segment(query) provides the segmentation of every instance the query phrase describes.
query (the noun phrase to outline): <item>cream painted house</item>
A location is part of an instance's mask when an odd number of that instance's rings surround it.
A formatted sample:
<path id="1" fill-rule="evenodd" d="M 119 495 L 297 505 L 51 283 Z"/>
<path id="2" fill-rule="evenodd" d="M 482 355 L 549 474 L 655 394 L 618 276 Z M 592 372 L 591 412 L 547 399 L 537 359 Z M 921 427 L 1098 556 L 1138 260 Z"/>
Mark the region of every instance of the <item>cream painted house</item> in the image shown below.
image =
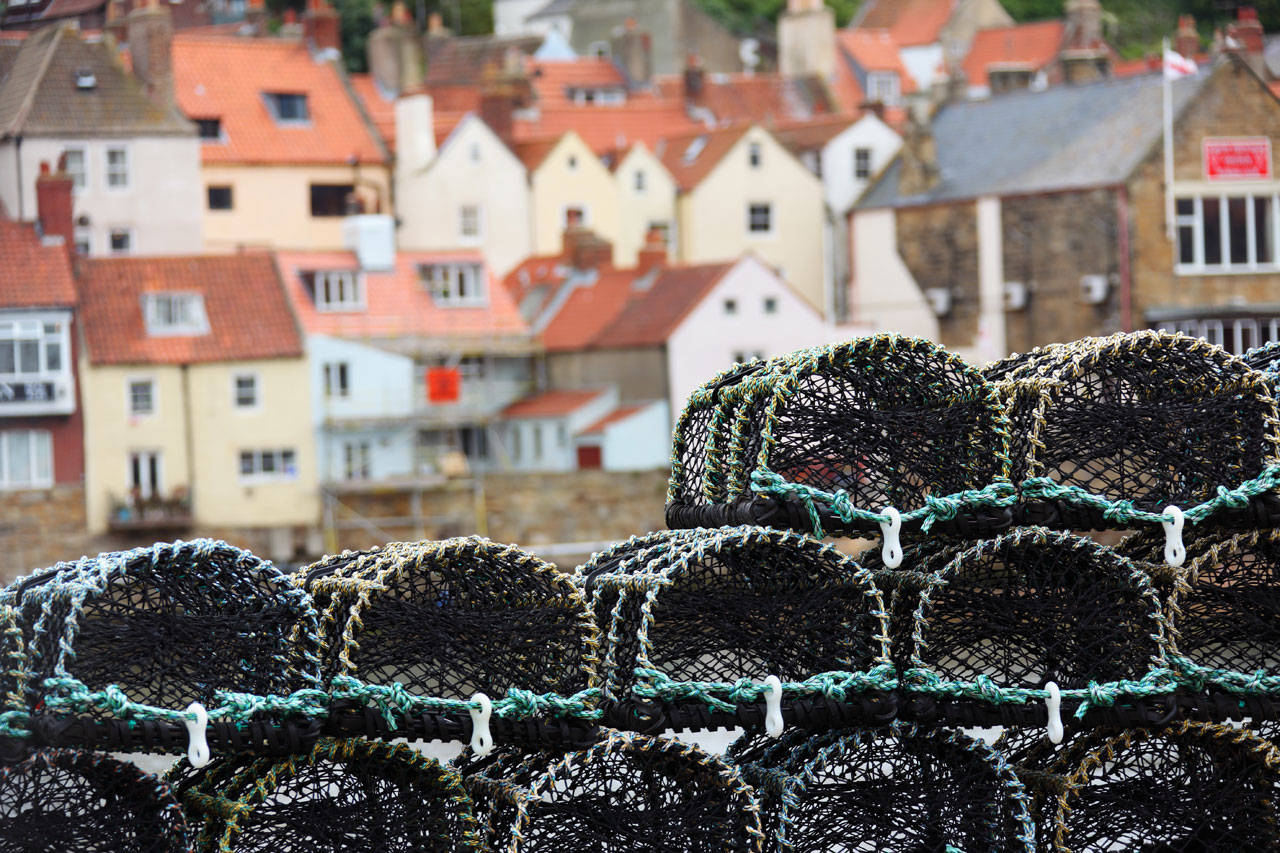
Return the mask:
<path id="1" fill-rule="evenodd" d="M 271 257 L 263 252 L 236 255 L 91 260 L 85 263 L 81 282 L 84 338 L 80 369 L 85 426 L 87 520 L 91 532 L 154 539 L 213 535 L 236 541 L 267 541 L 271 558 L 288 559 L 304 551 L 320 520 L 314 437 L 309 418 L 311 390 L 302 339 Z"/>
<path id="2" fill-rule="evenodd" d="M 644 248 L 649 231 L 655 230 L 664 235 L 668 251 L 679 257 L 679 247 L 675 245 L 677 187 L 674 179 L 659 159 L 642 143 L 636 143 L 616 163 L 613 170 L 617 187 L 618 211 L 618 233 L 614 245 L 614 264 L 621 267 L 635 266 L 640 251 Z"/>
<path id="3" fill-rule="evenodd" d="M 523 164 L 479 117 L 470 113 L 457 124 L 436 151 L 431 98 L 423 93 L 400 97 L 396 103 L 397 140 L 396 189 L 399 246 L 406 251 L 480 250 L 492 271 L 502 276 L 531 253 L 532 239 L 529 176 Z"/>
<path id="4" fill-rule="evenodd" d="M 569 131 L 555 140 L 517 144 L 516 152 L 529 171 L 530 199 L 534 255 L 550 255 L 560 253 L 565 228 L 574 220 L 616 246 L 619 238 L 619 195 L 614 173 L 596 156 L 576 132 Z"/>
<path id="5" fill-rule="evenodd" d="M 705 263 L 732 260 L 750 253 L 770 264 L 816 309 L 830 304 L 824 272 L 824 190 L 821 181 L 765 129 L 753 124 L 669 138 L 662 141 L 657 152 L 679 188 L 678 208 L 678 257 L 685 263 Z"/>

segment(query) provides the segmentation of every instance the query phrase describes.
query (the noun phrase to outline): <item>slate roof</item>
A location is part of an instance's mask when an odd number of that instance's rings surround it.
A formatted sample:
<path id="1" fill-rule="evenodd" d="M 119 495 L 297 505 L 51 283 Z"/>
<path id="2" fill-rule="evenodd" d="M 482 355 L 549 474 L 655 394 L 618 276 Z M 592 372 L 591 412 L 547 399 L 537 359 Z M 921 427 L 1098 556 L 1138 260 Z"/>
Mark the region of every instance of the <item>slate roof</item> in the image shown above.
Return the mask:
<path id="1" fill-rule="evenodd" d="M 197 129 L 175 108 L 162 108 L 145 95 L 141 83 L 118 62 L 105 42 L 85 42 L 70 24 L 53 24 L 17 42 L 0 33 L 0 139 L 10 134 L 83 136 L 160 135 L 194 136 Z M 97 80 L 93 88 L 81 89 L 76 86 L 76 71 L 88 68 Z"/>
<path id="2" fill-rule="evenodd" d="M 903 206 L 976 198 L 980 196 L 1036 193 L 1121 184 L 1159 143 L 1162 124 L 1162 78 L 1155 74 L 1077 85 L 1055 86 L 1041 92 L 1021 91 L 985 100 L 949 104 L 935 115 L 932 126 L 941 180 L 928 192 L 909 197 L 898 196 L 901 153 L 857 204 L 860 209 Z M 1196 96 L 1212 71 L 1206 70 L 1173 83 L 1174 110 L 1176 115 Z"/>
<path id="3" fill-rule="evenodd" d="M 171 257 L 96 258 L 82 261 L 80 280 L 80 310 L 89 359 L 92 364 L 172 364 L 225 362 L 303 356 L 302 340 L 271 257 L 265 253 L 244 254 Z M 142 296 L 149 292 L 201 292 L 210 331 L 202 335 L 148 336 L 144 322 Z"/>
<path id="4" fill-rule="evenodd" d="M 62 307 L 76 305 L 77 296 L 67 251 L 63 246 L 44 246 L 33 226 L 8 219 L 0 216 L 0 308 Z"/>

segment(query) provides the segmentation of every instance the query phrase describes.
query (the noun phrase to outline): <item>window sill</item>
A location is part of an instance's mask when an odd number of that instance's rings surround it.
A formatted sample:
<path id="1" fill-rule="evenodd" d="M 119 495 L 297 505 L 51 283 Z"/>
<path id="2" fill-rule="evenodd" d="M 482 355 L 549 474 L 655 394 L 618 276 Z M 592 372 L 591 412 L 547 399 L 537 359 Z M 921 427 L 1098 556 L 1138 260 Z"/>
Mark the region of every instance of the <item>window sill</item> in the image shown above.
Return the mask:
<path id="1" fill-rule="evenodd" d="M 1216 276 L 1273 275 L 1280 274 L 1280 265 L 1273 264 L 1265 266 L 1261 265 L 1252 268 L 1244 267 L 1197 266 L 1175 265 L 1175 274 L 1179 276 Z"/>

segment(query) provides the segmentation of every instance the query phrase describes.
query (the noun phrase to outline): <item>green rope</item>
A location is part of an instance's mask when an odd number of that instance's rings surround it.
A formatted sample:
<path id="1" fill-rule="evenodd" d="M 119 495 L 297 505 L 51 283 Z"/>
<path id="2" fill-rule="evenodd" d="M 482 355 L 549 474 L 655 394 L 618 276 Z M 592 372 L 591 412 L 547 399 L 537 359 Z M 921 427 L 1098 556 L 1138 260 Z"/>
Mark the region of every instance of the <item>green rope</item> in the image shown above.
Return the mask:
<path id="1" fill-rule="evenodd" d="M 702 702 L 712 709 L 725 712 L 733 712 L 737 705 L 760 701 L 768 690 L 765 686 L 751 679 L 743 678 L 731 683 L 715 682 L 678 681 L 655 669 L 637 668 L 636 675 L 642 681 L 633 688 L 633 692 L 644 701 L 661 701 L 668 702 L 692 699 Z M 782 682 L 783 695 L 790 694 L 794 697 L 821 696 L 843 700 L 850 693 L 861 693 L 873 690 L 889 691 L 899 686 L 893 666 L 882 664 L 866 672 L 854 673 L 837 671 L 818 674 L 800 682 Z"/>
<path id="2" fill-rule="evenodd" d="M 1047 690 L 1040 688 L 1021 688 L 1001 687 L 985 675 L 980 675 L 973 681 L 946 680 L 931 670 L 916 668 L 904 672 L 902 680 L 905 690 L 948 699 L 975 699 L 994 704 L 1022 704 L 1045 701 L 1049 695 Z M 1121 699 L 1131 697 L 1165 696 L 1175 692 L 1182 686 L 1176 671 L 1166 668 L 1153 669 L 1138 681 L 1124 679 L 1103 683 L 1091 681 L 1086 687 L 1060 690 L 1061 699 L 1082 700 L 1074 715 L 1081 719 L 1093 707 L 1112 707 Z"/>
<path id="3" fill-rule="evenodd" d="M 0 714 L 0 737 L 26 738 L 33 734 L 26 728 L 30 720 L 30 715 L 23 711 L 7 711 Z"/>

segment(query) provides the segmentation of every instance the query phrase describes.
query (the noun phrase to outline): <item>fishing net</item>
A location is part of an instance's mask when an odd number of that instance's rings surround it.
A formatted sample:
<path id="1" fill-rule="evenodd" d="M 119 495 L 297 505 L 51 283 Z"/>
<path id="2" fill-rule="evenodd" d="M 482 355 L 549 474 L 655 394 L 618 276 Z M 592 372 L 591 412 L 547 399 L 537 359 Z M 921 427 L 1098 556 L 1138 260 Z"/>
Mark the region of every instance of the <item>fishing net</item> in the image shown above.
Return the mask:
<path id="1" fill-rule="evenodd" d="M 892 523 L 886 507 L 897 509 L 903 526 L 970 536 L 1007 527 L 1013 497 L 1009 479 L 1009 425 L 995 387 L 956 356 L 925 340 L 883 334 L 743 365 L 722 374 L 694 393 L 676 425 L 667 512 L 668 527 L 681 528 L 750 523 L 795 529 L 820 535 L 879 531 L 881 523 Z"/>
<path id="2" fill-rule="evenodd" d="M 910 724 L 896 723 L 886 727 L 857 728 L 814 735 L 797 729 L 776 740 L 762 735 L 746 735 L 730 746 L 728 757 L 740 765 L 743 776 L 758 792 L 768 849 L 788 853 L 806 851 L 912 851 L 935 850 L 994 851 L 1034 850 L 1034 832 L 1027 793 L 1009 765 L 988 746 L 953 729 L 922 729 Z"/>
<path id="3" fill-rule="evenodd" d="M 400 543 L 326 558 L 302 570 L 296 578 L 313 595 L 320 617 L 324 648 L 324 677 L 347 720 L 333 722 L 353 734 L 451 739 L 471 737 L 476 692 L 492 698 L 496 734 L 522 740 L 548 740 L 568 745 L 590 741 L 591 725 L 583 721 L 594 716 L 597 632 L 586 602 L 568 575 L 518 548 L 471 537 L 434 542 Z"/>
<path id="4" fill-rule="evenodd" d="M 226 756 L 197 771 L 184 760 L 170 774 L 189 815 L 201 850 L 273 853 L 324 851 L 461 851 L 482 849 L 472 803 L 457 773 L 403 745 L 364 740 L 322 738 L 305 754 L 275 758 Z"/>
<path id="5" fill-rule="evenodd" d="M 178 853 L 191 850 L 183 812 L 164 781 L 142 772 L 135 765 L 100 754 L 72 749 L 42 749 L 13 764 L 0 764 L 0 852 L 25 853 L 32 851 L 96 851 L 100 853 Z"/>
<path id="6" fill-rule="evenodd" d="M 767 708 L 766 687 L 755 679 L 778 677 L 784 718 L 793 723 L 814 726 L 863 721 L 894 713 L 887 690 L 893 687 L 887 644 L 887 617 L 880 594 L 870 575 L 845 555 L 805 534 L 755 527 L 666 532 L 636 538 L 608 549 L 577 570 L 576 577 L 587 593 L 604 640 L 600 680 L 610 725 L 644 731 L 763 724 Z"/>
<path id="7" fill-rule="evenodd" d="M 545 751 L 523 752 L 513 747 L 501 748 L 481 760 L 465 754 L 458 761 L 487 831 L 490 848 L 505 853 L 648 853 L 734 851 L 761 851 L 763 838 L 754 793 L 742 780 L 736 768 L 694 746 L 677 740 L 609 730 L 602 740 L 587 749 L 565 753 Z"/>

